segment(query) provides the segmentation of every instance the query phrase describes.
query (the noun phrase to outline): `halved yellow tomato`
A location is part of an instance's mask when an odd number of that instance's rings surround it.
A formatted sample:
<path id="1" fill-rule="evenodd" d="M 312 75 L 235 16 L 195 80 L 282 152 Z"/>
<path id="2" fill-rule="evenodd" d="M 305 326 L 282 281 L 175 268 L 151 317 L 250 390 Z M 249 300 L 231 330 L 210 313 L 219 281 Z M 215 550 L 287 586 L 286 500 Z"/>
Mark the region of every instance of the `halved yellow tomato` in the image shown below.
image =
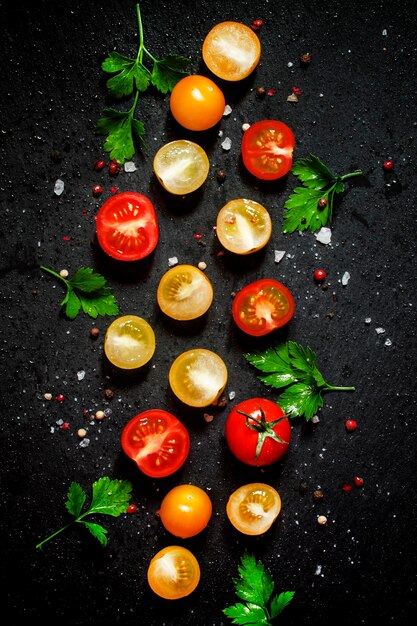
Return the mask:
<path id="1" fill-rule="evenodd" d="M 212 303 L 213 297 L 213 290 L 211 282 L 205 274 L 199 269 L 191 265 L 183 264 L 172 267 L 162 276 L 157 289 L 157 300 L 161 309 L 165 314 L 174 319 L 183 321 L 195 319 L 201 316 L 208 310 Z"/>
<path id="2" fill-rule="evenodd" d="M 149 584 L 153 592 L 161 597 L 170 600 L 180 599 L 192 593 L 197 586 L 200 580 L 200 569 L 199 564 L 195 556 L 187 549 L 182 546 L 168 546 L 159 551 L 152 559 L 148 568 L 147 576 Z"/>
<path id="3" fill-rule="evenodd" d="M 213 74 L 224 80 L 237 81 L 249 76 L 258 64 L 260 59 L 261 47 L 259 39 L 251 28 L 238 22 L 226 21 L 218 24 L 210 30 L 203 43 L 202 54 L 204 62 Z"/>
<path id="4" fill-rule="evenodd" d="M 230 521 L 235 528 L 242 533 L 248 535 L 259 535 L 266 532 L 277 518 L 281 509 L 281 499 L 279 493 L 270 485 L 263 483 L 250 483 L 240 487 L 232 493 L 228 501 L 226 509 L 227 515 Z"/>
<path id="5" fill-rule="evenodd" d="M 216 232 L 220 242 L 224 248 L 236 254 L 245 255 L 258 251 L 266 245 L 271 237 L 272 229 L 271 219 L 267 209 L 260 204 L 252 200 L 241 198 L 229 201 L 219 212 L 217 218 Z"/>
<path id="6" fill-rule="evenodd" d="M 141 367 L 147 363 L 153 355 L 155 350 L 156 344 L 154 331 L 148 322 L 142 318 L 134 315 L 126 315 L 116 319 L 111 323 L 106 332 L 104 343 L 104 350 L 107 357 L 110 362 L 117 367 L 123 369 L 133 369 Z"/>
<path id="7" fill-rule="evenodd" d="M 183 403 L 193 407 L 203 407 L 216 404 L 224 390 L 228 379 L 228 374 L 226 366 L 223 360 L 215 353 L 209 350 L 201 348 L 196 348 L 183 353 L 176 358 L 171 367 L 169 373 L 169 380 L 172 391 Z"/>
<path id="8" fill-rule="evenodd" d="M 186 195 L 198 189 L 205 181 L 209 172 L 209 162 L 208 157 L 204 149 L 194 142 L 186 140 L 176 140 L 162 146 L 155 155 L 153 163 L 153 169 L 160 183 L 168 192 L 178 195 Z"/>

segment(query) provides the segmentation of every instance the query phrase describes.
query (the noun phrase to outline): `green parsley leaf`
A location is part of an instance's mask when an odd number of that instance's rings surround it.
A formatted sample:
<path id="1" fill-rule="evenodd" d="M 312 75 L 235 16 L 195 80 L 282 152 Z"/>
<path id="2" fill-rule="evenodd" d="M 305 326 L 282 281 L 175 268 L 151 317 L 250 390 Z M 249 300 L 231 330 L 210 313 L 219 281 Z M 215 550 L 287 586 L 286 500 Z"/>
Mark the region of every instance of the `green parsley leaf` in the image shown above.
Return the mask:
<path id="1" fill-rule="evenodd" d="M 113 479 L 106 477 L 102 477 L 93 483 L 92 494 L 93 492 L 91 506 L 83 513 L 81 512 L 86 500 L 86 493 L 78 483 L 72 482 L 67 495 L 66 507 L 69 513 L 75 518 L 68 524 L 52 534 L 35 546 L 38 550 L 47 542 L 65 530 L 74 523 L 81 523 L 90 531 L 92 535 L 98 539 L 103 546 L 107 545 L 107 530 L 99 524 L 88 522 L 83 519 L 87 516 L 94 514 L 103 514 L 117 517 L 126 511 L 129 505 L 132 489 L 132 485 L 129 481 Z"/>
<path id="2" fill-rule="evenodd" d="M 254 555 L 245 552 L 241 558 L 241 563 L 238 567 L 240 578 L 233 579 L 236 595 L 246 603 L 239 602 L 222 610 L 223 612 L 234 624 L 258 626 L 271 626 L 271 620 L 275 618 L 291 600 L 295 592 L 285 592 L 273 597 L 274 583 L 270 571 L 263 565 L 261 561 L 257 561 Z"/>
<path id="3" fill-rule="evenodd" d="M 153 67 L 151 78 L 152 84 L 160 91 L 164 94 L 171 92 L 177 83 L 177 82 L 188 74 L 185 69 L 189 62 L 187 58 L 177 55 L 170 55 L 160 60 L 155 60 Z"/>
<path id="4" fill-rule="evenodd" d="M 281 392 L 278 402 L 283 411 L 291 417 L 305 416 L 307 422 L 323 405 L 323 393 L 330 391 L 355 391 L 355 387 L 346 387 L 334 386 L 327 383 L 317 366 L 315 352 L 309 347 L 304 347 L 294 341 L 289 341 L 263 351 L 244 355 L 247 361 L 258 370 L 264 373 L 257 377 L 267 386 L 285 390 Z"/>
<path id="5" fill-rule="evenodd" d="M 66 279 L 51 269 L 41 266 L 41 269 L 49 273 L 66 284 L 66 294 L 61 303 L 62 310 L 69 319 L 75 319 L 82 308 L 84 313 L 95 319 L 99 315 L 118 315 L 119 309 L 115 298 L 110 287 L 107 287 L 105 278 L 99 274 L 94 272 L 91 268 L 80 268 L 76 273 L 72 279 Z"/>
<path id="6" fill-rule="evenodd" d="M 144 149 L 146 145 L 144 140 L 145 130 L 143 123 L 135 117 L 139 93 L 145 92 L 151 84 L 163 94 L 170 92 L 181 78 L 189 74 L 186 68 L 190 60 L 178 55 L 168 55 L 161 59 L 155 58 L 144 45 L 143 29 L 139 4 L 137 3 L 136 8 L 139 36 L 138 52 L 136 58 L 130 58 L 116 51 L 111 52 L 103 62 L 101 66 L 103 71 L 114 75 L 107 80 L 106 84 L 110 97 L 117 99 L 133 96 L 135 101 L 128 111 L 119 111 L 113 108 L 104 109 L 96 125 L 95 132 L 106 137 L 104 144 L 105 151 L 110 153 L 110 157 L 122 164 L 134 156 L 137 148 Z M 146 67 L 144 63 L 145 56 L 152 66 L 151 70 Z"/>
<path id="7" fill-rule="evenodd" d="M 284 204 L 284 209 L 282 232 L 288 233 L 307 230 L 315 232 L 332 221 L 334 196 L 343 192 L 345 188 L 344 181 L 364 173 L 358 171 L 341 176 L 334 175 L 330 170 L 317 156 L 310 154 L 309 156 L 294 163 L 291 172 L 303 183 L 303 187 L 296 187 Z M 319 199 L 324 199 L 327 203 L 325 207 L 318 207 Z"/>

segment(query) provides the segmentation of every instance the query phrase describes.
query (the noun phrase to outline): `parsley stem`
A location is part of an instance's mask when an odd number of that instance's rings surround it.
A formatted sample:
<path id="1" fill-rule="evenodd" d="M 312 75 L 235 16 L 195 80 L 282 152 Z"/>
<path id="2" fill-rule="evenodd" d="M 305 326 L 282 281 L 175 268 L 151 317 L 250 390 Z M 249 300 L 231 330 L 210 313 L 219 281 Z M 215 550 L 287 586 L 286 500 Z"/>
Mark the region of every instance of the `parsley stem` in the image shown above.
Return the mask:
<path id="1" fill-rule="evenodd" d="M 337 386 L 327 385 L 325 388 L 326 391 L 356 391 L 356 388 L 352 386 L 350 387 L 341 386 Z"/>
<path id="2" fill-rule="evenodd" d="M 143 46 L 143 29 L 140 10 L 139 3 L 137 3 L 136 6 L 137 19 L 138 23 L 139 35 L 139 46 L 137 58 L 138 59 L 140 63 L 142 63 L 143 51 L 144 47 Z"/>
<path id="3" fill-rule="evenodd" d="M 63 277 L 59 274 L 51 269 L 48 268 L 44 266 L 40 266 L 40 269 L 49 273 L 55 277 L 62 281 L 67 285 L 68 285 L 68 281 Z"/>
<path id="4" fill-rule="evenodd" d="M 353 177 L 364 175 L 362 171 L 354 171 L 356 172 L 349 173 L 344 175 L 340 177 L 341 181 L 343 181 Z"/>
<path id="5" fill-rule="evenodd" d="M 74 520 L 69 523 L 52 534 L 42 541 L 36 545 L 36 549 L 40 549 L 44 544 L 65 530 L 71 526 L 76 520 Z"/>

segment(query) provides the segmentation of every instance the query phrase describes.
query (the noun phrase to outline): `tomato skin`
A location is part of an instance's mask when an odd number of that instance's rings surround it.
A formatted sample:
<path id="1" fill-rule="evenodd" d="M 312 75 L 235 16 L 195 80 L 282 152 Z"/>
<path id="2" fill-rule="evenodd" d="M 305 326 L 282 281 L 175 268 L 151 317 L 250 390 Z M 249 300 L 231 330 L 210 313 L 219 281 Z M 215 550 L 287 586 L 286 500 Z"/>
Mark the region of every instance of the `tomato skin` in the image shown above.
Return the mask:
<path id="1" fill-rule="evenodd" d="M 235 324 L 244 332 L 252 336 L 264 336 L 283 326 L 292 319 L 295 309 L 295 300 L 287 287 L 274 279 L 263 278 L 253 282 L 247 285 L 238 292 L 234 298 L 232 305 L 232 314 Z"/>
<path id="2" fill-rule="evenodd" d="M 202 131 L 210 129 L 218 123 L 223 115 L 226 103 L 224 95 L 217 85 L 210 79 L 204 76 L 198 75 L 190 75 L 181 79 L 175 86 L 170 97 L 170 109 L 173 116 L 178 123 L 185 128 L 194 131 Z"/>
<path id="3" fill-rule="evenodd" d="M 275 180 L 287 174 L 290 170 L 292 166 L 292 160 L 295 143 L 295 137 L 292 130 L 288 126 L 282 122 L 277 120 L 264 120 L 253 123 L 243 134 L 241 149 L 243 163 L 249 172 L 256 177 L 263 180 Z"/>
<path id="4" fill-rule="evenodd" d="M 116 260 L 127 261 L 135 261 L 147 257 L 156 247 L 159 237 L 159 229 L 157 217 L 153 204 L 146 196 L 135 192 L 121 192 L 107 199 L 99 210 L 96 219 L 96 230 L 99 243 L 104 252 Z"/>
<path id="5" fill-rule="evenodd" d="M 205 491 L 196 485 L 182 484 L 171 489 L 163 498 L 159 512 L 160 518 L 165 529 L 172 534 L 183 539 L 195 536 L 204 530 L 207 526 L 212 514 L 212 506 L 211 499 Z"/>
<path id="6" fill-rule="evenodd" d="M 163 409 L 149 409 L 135 416 L 126 424 L 122 432 L 121 439 L 122 448 L 126 455 L 136 462 L 139 469 L 146 475 L 153 478 L 160 478 L 168 476 L 180 469 L 188 456 L 190 448 L 190 438 L 186 427 L 173 415 Z"/>
<path id="7" fill-rule="evenodd" d="M 154 593 L 165 599 L 174 600 L 186 597 L 194 591 L 200 580 L 200 569 L 199 564 L 195 556 L 187 549 L 181 546 L 172 545 L 174 546 L 168 546 L 159 551 L 152 559 L 149 565 L 147 575 L 149 585 Z"/>
<path id="8" fill-rule="evenodd" d="M 259 467 L 271 465 L 277 461 L 286 453 L 291 440 L 291 426 L 288 418 L 280 420 L 276 425 L 272 426 L 272 431 L 282 442 L 277 441 L 271 436 L 266 436 L 258 456 L 256 452 L 259 438 L 258 432 L 250 427 L 258 423 L 254 420 L 249 420 L 247 425 L 247 417 L 238 411 L 240 411 L 259 420 L 261 416 L 260 408 L 262 410 L 267 424 L 276 421 L 286 415 L 278 404 L 267 399 L 259 398 L 252 398 L 244 401 L 234 407 L 226 419 L 225 428 L 225 437 L 230 450 L 236 458 L 247 465 Z"/>

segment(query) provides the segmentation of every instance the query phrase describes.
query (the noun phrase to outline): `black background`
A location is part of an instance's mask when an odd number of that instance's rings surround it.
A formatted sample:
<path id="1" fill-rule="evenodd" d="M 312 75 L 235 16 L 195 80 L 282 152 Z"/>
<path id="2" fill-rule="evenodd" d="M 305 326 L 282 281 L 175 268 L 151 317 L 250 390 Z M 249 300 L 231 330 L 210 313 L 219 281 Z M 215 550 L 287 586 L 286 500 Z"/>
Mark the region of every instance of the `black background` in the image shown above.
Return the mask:
<path id="1" fill-rule="evenodd" d="M 95 123 L 108 102 L 101 62 L 112 49 L 134 57 L 138 48 L 134 2 L 22 1 L 1 3 L 1 331 L 1 586 L 10 625 L 32 618 L 63 624 L 219 625 L 230 623 L 221 610 L 236 601 L 232 580 L 245 547 L 270 567 L 278 591 L 295 590 L 295 598 L 279 619 L 288 625 L 409 624 L 416 607 L 415 460 L 416 415 L 415 352 L 416 123 L 415 2 L 374 1 L 366 3 L 245 1 L 181 3 L 144 0 L 141 4 L 146 46 L 157 58 L 173 51 L 191 58 L 190 72 L 210 75 L 201 58 L 201 45 L 211 26 L 228 19 L 246 23 L 261 18 L 262 57 L 256 72 L 240 85 L 221 85 L 233 112 L 212 131 L 197 137 L 209 155 L 211 170 L 202 190 L 187 201 L 168 197 L 161 189 L 152 171 L 152 158 L 161 145 L 178 137 L 191 138 L 169 115 L 169 98 L 150 90 L 140 97 L 137 115 L 145 123 L 147 150 L 133 158 L 138 170 L 111 178 L 106 170 L 93 171 L 94 159 L 104 156 L 102 139 L 94 134 Z M 224 423 L 232 404 L 257 395 L 278 399 L 278 393 L 265 388 L 242 356 L 246 350 L 265 347 L 288 338 L 314 349 L 323 375 L 331 384 L 356 385 L 356 393 L 328 393 L 317 424 L 298 419 L 292 422 L 292 444 L 284 459 L 266 471 L 242 466 L 230 456 L 223 437 Z M 292 175 L 273 185 L 262 185 L 247 174 L 240 161 L 241 125 L 272 117 L 286 122 L 296 134 L 295 159 L 314 153 L 339 175 L 359 169 L 367 175 L 350 183 L 335 209 L 330 246 L 318 243 L 313 234 L 281 234 L 283 203 L 297 182 Z M 114 290 L 122 314 L 135 313 L 146 318 L 156 331 L 157 347 L 151 365 L 143 375 L 127 381 L 112 375 L 103 358 L 103 338 L 111 317 L 94 321 L 81 314 L 72 323 L 60 314 L 61 285 L 38 269 L 41 264 L 73 273 L 82 265 L 103 273 Z M 157 207 L 161 240 L 151 258 L 128 267 L 109 261 L 94 244 L 94 217 L 114 183 L 120 191 L 135 190 L 148 196 Z M 164 408 L 177 414 L 190 429 L 191 455 L 177 475 L 156 482 L 142 476 L 120 449 L 120 433 L 127 420 L 146 408 Z M 168 383 L 168 367 L 181 351 L 196 346 L 211 348 L 227 362 L 229 377 L 226 392 L 237 395 L 206 424 L 202 410 L 187 410 L 172 397 Z M 69 521 L 64 502 L 71 481 L 79 482 L 90 496 L 92 483 L 102 476 L 132 480 L 137 515 L 95 519 L 109 529 L 109 545 L 104 548 L 82 528 L 74 526 L 36 552 L 36 543 Z M 231 292 L 262 276 L 275 277 L 291 289 L 297 304 L 295 316 L 286 329 L 259 342 L 239 334 L 231 319 Z M 204 260 L 216 295 L 203 323 L 177 328 L 163 319 L 155 301 L 156 287 L 172 256 L 192 265 Z M 224 254 L 213 230 L 217 212 L 230 198 L 249 197 L 267 206 L 273 221 L 273 237 L 262 253 L 243 259 Z M 263 537 L 249 538 L 235 532 L 224 515 L 228 496 L 238 485 L 257 480 L 272 483 L 280 492 L 284 507 L 276 523 Z M 209 492 L 215 510 L 207 530 L 193 540 L 173 540 L 155 515 L 164 494 L 181 481 L 197 484 Z M 202 574 L 199 586 L 189 598 L 172 602 L 161 600 L 147 587 L 146 572 L 150 559 L 161 547 L 178 542 L 190 548 L 199 560 Z M 318 266 L 327 270 L 327 291 L 314 282 L 312 275 Z M 364 488 L 345 493 L 341 488 L 356 476 L 364 477 Z M 257 86 L 276 89 L 276 94 L 259 101 L 254 94 Z M 76 431 L 87 427 L 90 446 L 81 448 Z M 294 85 L 304 91 L 297 104 L 286 101 Z M 92 419 L 97 410 L 111 408 L 111 415 L 99 424 Z M 297 60 L 303 52 L 311 52 L 312 63 L 303 69 Z M 348 434 L 344 426 L 347 417 L 358 421 L 357 431 Z M 58 177 L 66 182 L 60 198 L 52 191 Z M 395 171 L 386 175 L 381 164 L 392 156 Z M 325 499 L 315 503 L 310 493 L 321 486 Z M 276 265 L 273 250 L 286 250 L 286 257 Z M 88 335 L 93 324 L 102 331 L 96 342 Z M 91 187 L 103 184 L 103 196 L 94 198 Z M 232 139 L 230 152 L 220 147 L 224 136 Z M 220 185 L 215 174 L 221 166 L 227 179 Z M 307 494 L 299 494 L 299 481 L 308 481 Z M 71 424 L 67 432 L 56 425 L 59 418 Z M 328 517 L 324 528 L 315 522 L 320 513 Z M 106 387 L 115 391 L 111 402 L 103 397 Z M 345 287 L 340 280 L 346 270 L 352 276 Z M 62 406 L 54 398 L 59 392 L 66 396 Z"/>

